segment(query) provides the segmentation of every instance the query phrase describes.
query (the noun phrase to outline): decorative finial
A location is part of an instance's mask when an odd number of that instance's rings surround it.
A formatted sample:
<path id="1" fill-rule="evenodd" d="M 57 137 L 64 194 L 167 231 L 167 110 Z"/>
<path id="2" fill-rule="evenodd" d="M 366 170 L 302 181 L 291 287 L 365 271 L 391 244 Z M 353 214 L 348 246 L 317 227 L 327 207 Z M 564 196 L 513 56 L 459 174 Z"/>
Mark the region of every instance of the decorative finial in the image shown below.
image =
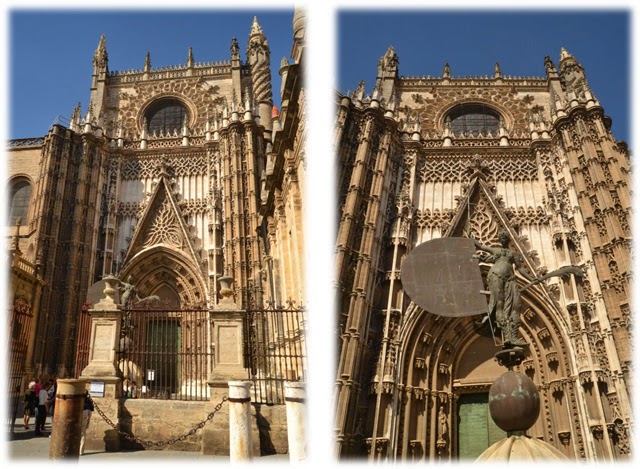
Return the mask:
<path id="1" fill-rule="evenodd" d="M 188 51 L 187 64 L 188 67 L 193 67 L 194 61 L 193 52 L 192 47 L 189 47 Z"/>
<path id="2" fill-rule="evenodd" d="M 232 56 L 239 56 L 239 47 L 238 43 L 237 38 L 233 37 L 232 40 L 230 49 L 231 51 Z"/>
<path id="3" fill-rule="evenodd" d="M 546 56 L 544 60 L 545 69 L 547 74 L 548 75 L 552 73 L 557 73 L 557 71 L 555 65 L 552 60 L 549 56 Z"/>
<path id="4" fill-rule="evenodd" d="M 449 78 L 451 74 L 451 72 L 450 67 L 448 63 L 446 63 L 444 67 L 443 74 L 443 78 Z"/>
<path id="5" fill-rule="evenodd" d="M 262 35 L 263 31 L 259 23 L 258 22 L 257 16 L 254 16 L 250 34 L 251 36 L 256 35 Z"/>
<path id="6" fill-rule="evenodd" d="M 144 68 L 145 71 L 149 71 L 149 70 L 151 66 L 150 57 L 150 52 L 147 52 L 145 59 Z"/>
<path id="7" fill-rule="evenodd" d="M 94 63 L 99 66 L 103 66 L 107 64 L 108 56 L 106 46 L 106 35 L 102 34 L 97 48 L 94 54 Z"/>
<path id="8" fill-rule="evenodd" d="M 501 67 L 500 69 L 499 63 L 496 63 L 494 69 L 494 78 L 501 78 L 502 76 Z"/>
<path id="9" fill-rule="evenodd" d="M 561 49 L 560 55 L 560 59 L 561 61 L 573 57 L 563 46 Z"/>

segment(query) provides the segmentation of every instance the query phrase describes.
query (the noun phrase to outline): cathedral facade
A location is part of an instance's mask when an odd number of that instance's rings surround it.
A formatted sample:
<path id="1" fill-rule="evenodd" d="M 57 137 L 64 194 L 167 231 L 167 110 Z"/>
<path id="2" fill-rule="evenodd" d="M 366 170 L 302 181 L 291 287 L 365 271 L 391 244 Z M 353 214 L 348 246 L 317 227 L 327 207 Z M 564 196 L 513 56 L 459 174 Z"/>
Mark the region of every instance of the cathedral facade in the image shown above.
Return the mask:
<path id="1" fill-rule="evenodd" d="M 376 83 L 368 95 L 363 81 L 351 96 L 339 95 L 334 140 L 338 161 L 338 225 L 336 255 L 338 358 L 334 399 L 336 452 L 340 458 L 363 457 L 378 461 L 410 460 L 441 461 L 472 459 L 505 435 L 488 417 L 488 390 L 494 379 L 504 372 L 493 359 L 502 338 L 478 327 L 480 317 L 441 317 L 419 308 L 404 292 L 400 273 L 404 258 L 419 244 L 436 238 L 469 236 L 487 246 L 499 246 L 499 234 L 506 231 L 512 249 L 522 256 L 524 269 L 534 278 L 565 266 L 579 266 L 586 275 L 557 277 L 523 291 L 520 334 L 528 344 L 524 362 L 517 368 L 537 383 L 541 402 L 540 418 L 527 434 L 550 443 L 573 460 L 612 461 L 629 457 L 633 417 L 630 404 L 632 359 L 630 303 L 630 159 L 627 145 L 611 135 L 611 121 L 588 84 L 587 77 L 578 59 L 562 48 L 557 66 L 549 56 L 544 59 L 545 77 L 515 77 L 504 75 L 497 63 L 492 77 L 455 77 L 447 64 L 439 77 L 400 77 L 398 57 L 391 47 L 378 62 Z M 485 285 L 490 263 L 480 262 Z M 522 289 L 528 282 L 518 274 L 517 282 Z"/>
<path id="2" fill-rule="evenodd" d="M 53 373 L 63 378 L 73 372 L 79 314 L 90 286 L 109 274 L 135 285 L 140 297 L 157 296 L 173 304 L 215 308 L 221 299 L 219 277 L 232 277 L 233 302 L 243 310 L 294 301 L 299 305 L 304 299 L 303 233 L 305 98 L 302 77 L 304 49 L 304 15 L 297 10 L 293 18 L 292 61 L 281 59 L 282 89 L 272 89 L 270 48 L 258 18 L 253 18 L 244 53 L 235 37 L 231 41 L 228 61 L 196 62 L 190 47 L 184 64 L 155 68 L 148 53 L 140 70 L 116 71 L 110 68 L 106 37 L 102 36 L 94 53 L 89 103 L 75 107 L 68 121 L 57 121 L 44 137 L 9 141 L 8 182 L 10 201 L 9 233 L 34 279 L 32 291 L 21 294 L 13 287 L 9 301 L 27 303 L 33 314 L 33 329 L 25 364 L 28 375 Z M 281 93 L 281 107 L 274 106 L 274 95 Z M 14 268 L 14 278 L 25 277 Z"/>

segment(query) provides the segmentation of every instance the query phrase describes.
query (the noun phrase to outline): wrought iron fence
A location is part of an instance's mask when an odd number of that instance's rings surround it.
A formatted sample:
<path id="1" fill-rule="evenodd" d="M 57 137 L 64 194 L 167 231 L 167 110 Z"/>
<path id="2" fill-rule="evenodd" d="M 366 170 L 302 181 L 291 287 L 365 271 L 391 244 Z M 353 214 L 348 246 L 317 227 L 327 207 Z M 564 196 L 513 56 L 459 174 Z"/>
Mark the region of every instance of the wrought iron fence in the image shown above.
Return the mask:
<path id="1" fill-rule="evenodd" d="M 13 426 L 18 415 L 18 411 L 23 401 L 22 384 L 24 379 L 25 365 L 33 316 L 30 305 L 22 303 L 16 303 L 10 308 L 9 315 L 9 375 L 8 386 L 9 408 L 9 423 L 11 431 L 13 432 Z"/>
<path id="2" fill-rule="evenodd" d="M 89 302 L 85 302 L 81 308 L 77 325 L 76 348 L 76 353 L 74 363 L 74 377 L 77 378 L 81 375 L 82 370 L 88 365 L 90 352 L 91 326 L 91 317 L 89 311 L 93 305 Z"/>
<path id="3" fill-rule="evenodd" d="M 211 347 L 212 327 L 207 308 L 201 307 L 177 307 L 167 303 L 151 302 L 125 311 L 123 315 L 121 334 L 117 353 L 119 369 L 123 379 L 123 396 L 130 397 L 157 399 L 188 400 L 209 400 L 209 393 L 207 379 L 213 365 L 213 355 Z"/>
<path id="4" fill-rule="evenodd" d="M 249 372 L 249 378 L 253 383 L 253 393 L 252 400 L 257 403 L 272 404 L 284 404 L 284 381 L 306 381 L 307 360 L 306 351 L 306 314 L 304 308 L 289 300 L 285 306 L 276 306 L 270 303 L 263 309 L 251 308 L 247 311 L 245 322 L 245 364 Z"/>

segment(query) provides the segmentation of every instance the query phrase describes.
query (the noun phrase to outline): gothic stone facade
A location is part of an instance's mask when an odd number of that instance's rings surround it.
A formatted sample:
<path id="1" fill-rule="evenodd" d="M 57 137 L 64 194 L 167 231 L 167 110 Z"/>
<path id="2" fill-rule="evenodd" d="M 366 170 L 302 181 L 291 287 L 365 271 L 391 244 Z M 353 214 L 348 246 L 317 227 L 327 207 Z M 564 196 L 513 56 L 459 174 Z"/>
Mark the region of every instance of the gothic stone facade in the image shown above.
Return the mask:
<path id="1" fill-rule="evenodd" d="M 283 77 L 281 110 L 273 106 L 269 44 L 256 18 L 251 26 L 244 63 L 237 40 L 232 40 L 229 61 L 197 63 L 190 48 L 186 64 L 154 68 L 148 53 L 142 70 L 109 71 L 106 39 L 103 35 L 94 54 L 90 100 L 85 114 L 78 103 L 67 126 L 55 123 L 44 138 L 16 140 L 9 143 L 8 182 L 12 195 L 27 183 L 30 202 L 18 233 L 23 256 L 32 262 L 44 284 L 37 313 L 35 346 L 26 366 L 35 373 L 56 373 L 62 377 L 73 371 L 77 319 L 89 286 L 109 273 L 125 280 L 131 275 L 141 297 L 154 295 L 183 304 L 203 303 L 211 307 L 220 301 L 217 278 L 225 274 L 234 278 L 234 300 L 241 308 L 304 298 L 302 209 L 304 169 L 305 101 L 301 72 L 304 49 L 304 17 L 300 11 L 294 16 L 293 63 L 283 57 L 280 72 Z"/>
<path id="2" fill-rule="evenodd" d="M 631 413 L 630 222 L 630 161 L 626 143 L 615 140 L 610 130 L 611 122 L 589 86 L 580 62 L 563 48 L 558 67 L 545 57 L 546 77 L 512 77 L 503 75 L 497 63 L 493 77 L 453 77 L 447 64 L 441 77 L 398 77 L 398 58 L 391 47 L 378 63 L 377 79 L 371 95 L 366 97 L 363 82 L 351 96 L 339 96 L 334 141 L 339 159 L 338 195 L 340 212 L 336 258 L 337 298 L 340 331 L 335 396 L 335 430 L 338 456 L 367 456 L 372 460 L 420 460 L 443 461 L 474 456 L 501 436 L 492 435 L 491 421 L 471 429 L 465 415 L 471 402 L 481 403 L 494 379 L 504 371 L 492 359 L 498 348 L 492 339 L 477 333 L 473 324 L 479 317 L 445 318 L 421 310 L 403 293 L 400 270 L 404 258 L 416 245 L 438 237 L 464 236 L 468 227 L 484 245 L 498 245 L 498 232 L 506 231 L 530 274 L 536 276 L 566 265 L 580 265 L 586 273 L 585 278 L 555 278 L 524 292 L 520 333 L 529 344 L 524 362 L 519 368 L 536 382 L 541 396 L 541 416 L 528 433 L 555 446 L 572 459 L 608 461 L 627 458 L 630 452 Z M 490 265 L 480 264 L 484 277 Z"/>

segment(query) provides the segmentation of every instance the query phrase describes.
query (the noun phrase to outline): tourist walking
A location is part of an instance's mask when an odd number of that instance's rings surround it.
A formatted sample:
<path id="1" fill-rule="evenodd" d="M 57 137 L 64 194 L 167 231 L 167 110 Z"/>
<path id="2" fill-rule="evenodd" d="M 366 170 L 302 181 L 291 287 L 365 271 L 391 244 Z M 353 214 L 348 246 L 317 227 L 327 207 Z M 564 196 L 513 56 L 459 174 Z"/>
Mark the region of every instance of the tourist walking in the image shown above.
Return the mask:
<path id="1" fill-rule="evenodd" d="M 24 402 L 24 427 L 27 431 L 29 428 L 29 423 L 30 417 L 36 415 L 36 408 L 38 404 L 38 397 L 35 390 L 36 383 L 33 381 L 29 383 L 27 392 L 25 393 Z"/>

